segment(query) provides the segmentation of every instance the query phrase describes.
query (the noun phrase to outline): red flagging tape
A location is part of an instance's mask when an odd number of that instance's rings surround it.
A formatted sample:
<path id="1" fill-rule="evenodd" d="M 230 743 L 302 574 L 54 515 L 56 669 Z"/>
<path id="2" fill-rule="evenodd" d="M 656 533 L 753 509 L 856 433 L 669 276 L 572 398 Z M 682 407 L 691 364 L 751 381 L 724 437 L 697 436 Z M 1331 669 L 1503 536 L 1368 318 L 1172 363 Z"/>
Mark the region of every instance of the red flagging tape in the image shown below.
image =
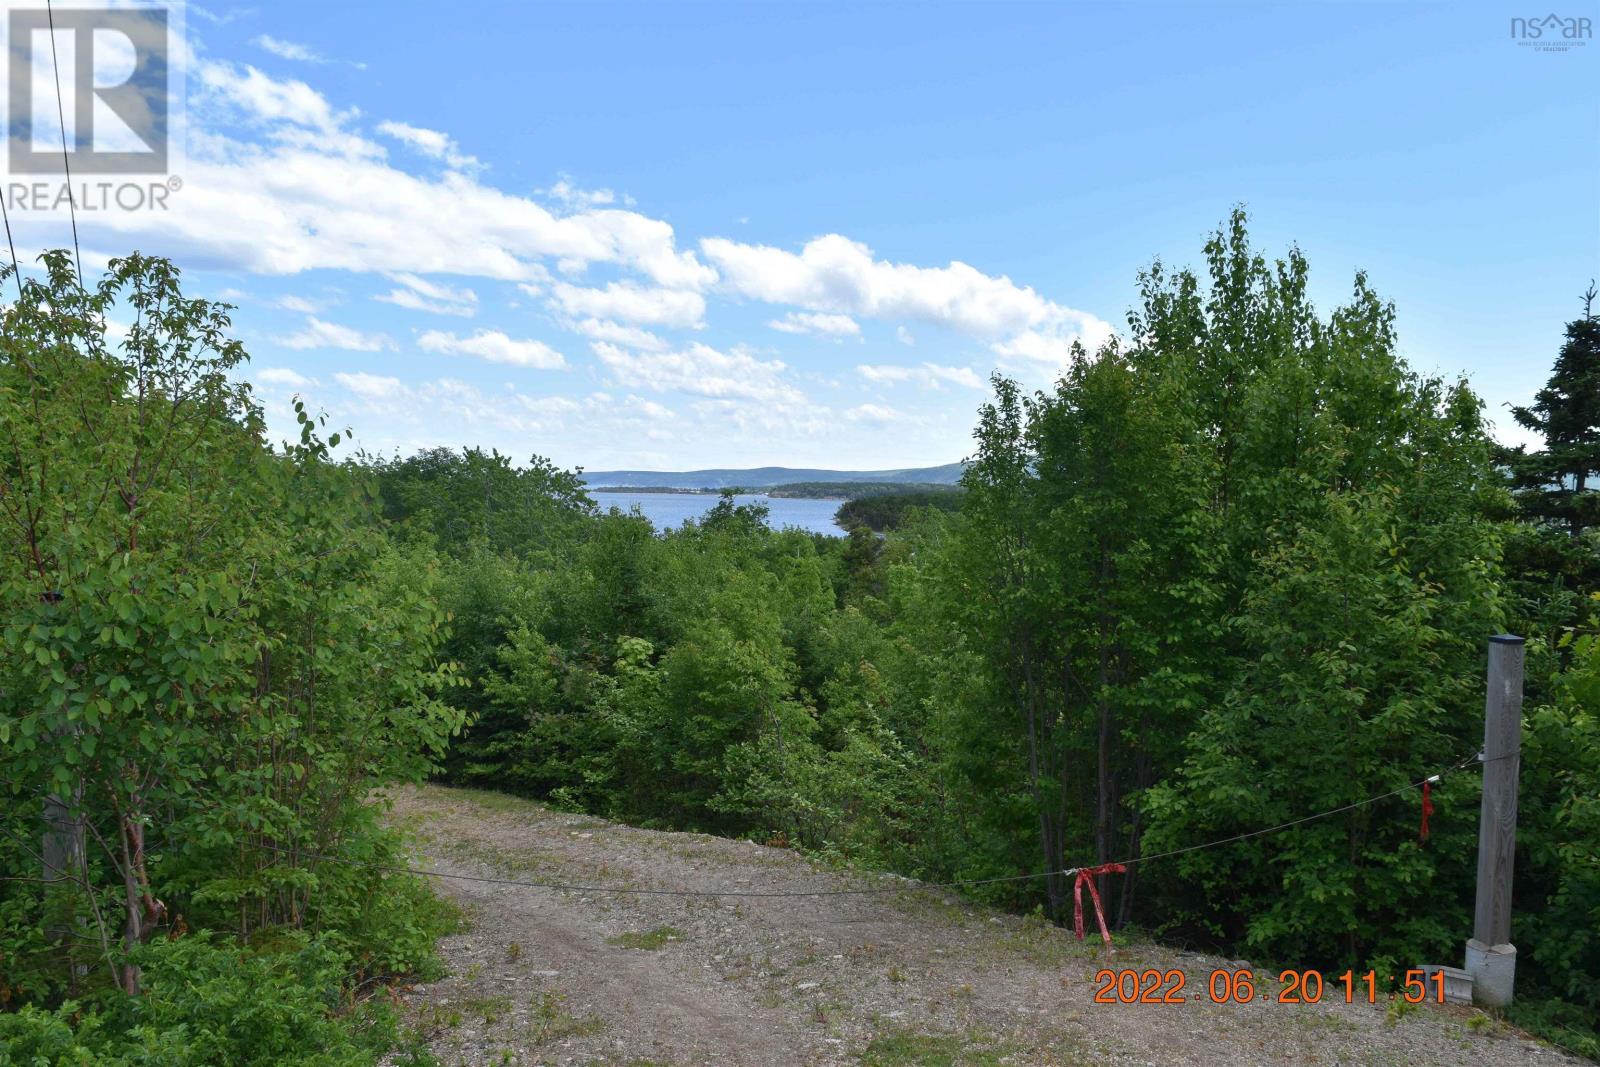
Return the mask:
<path id="1" fill-rule="evenodd" d="M 1421 812 L 1420 839 L 1426 841 L 1429 836 L 1429 818 L 1434 812 L 1434 806 L 1431 800 L 1431 780 L 1425 780 L 1422 785 L 1422 799 Z"/>
<path id="2" fill-rule="evenodd" d="M 1118 863 L 1111 863 L 1096 867 L 1079 869 L 1074 886 L 1074 919 L 1077 938 L 1081 940 L 1084 936 L 1084 922 L 1082 900 L 1082 889 L 1087 885 L 1093 905 L 1101 934 L 1107 949 L 1111 948 L 1112 942 L 1103 911 L 1102 903 L 1094 881 L 1096 877 L 1105 874 L 1126 872 L 1126 865 Z"/>

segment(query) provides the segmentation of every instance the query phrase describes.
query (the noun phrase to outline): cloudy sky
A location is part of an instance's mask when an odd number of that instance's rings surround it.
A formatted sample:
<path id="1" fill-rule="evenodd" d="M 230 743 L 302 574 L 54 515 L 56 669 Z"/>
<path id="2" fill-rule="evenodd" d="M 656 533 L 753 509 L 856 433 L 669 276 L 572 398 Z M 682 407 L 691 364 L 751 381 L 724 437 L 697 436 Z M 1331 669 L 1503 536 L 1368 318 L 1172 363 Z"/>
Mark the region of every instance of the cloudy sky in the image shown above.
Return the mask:
<path id="1" fill-rule="evenodd" d="M 966 454 L 974 411 L 995 368 L 1043 386 L 1076 337 L 1099 341 L 1123 325 L 1139 269 L 1155 257 L 1186 265 L 1235 202 L 1248 205 L 1257 239 L 1271 253 L 1298 242 L 1310 258 L 1319 305 L 1342 298 L 1359 267 L 1399 306 L 1402 348 L 1419 370 L 1472 376 L 1497 421 L 1539 386 L 1600 254 L 1600 41 L 1556 55 L 1516 45 L 1503 4 L 739 4 L 464 3 L 187 5 L 185 145 L 169 210 L 80 214 L 86 269 L 133 248 L 173 256 L 194 293 L 231 300 L 256 384 L 281 433 L 297 392 L 374 450 L 474 443 L 590 468 L 791 465 L 878 468 L 949 462 Z M 22 256 L 71 240 L 63 216 L 14 215 Z"/>

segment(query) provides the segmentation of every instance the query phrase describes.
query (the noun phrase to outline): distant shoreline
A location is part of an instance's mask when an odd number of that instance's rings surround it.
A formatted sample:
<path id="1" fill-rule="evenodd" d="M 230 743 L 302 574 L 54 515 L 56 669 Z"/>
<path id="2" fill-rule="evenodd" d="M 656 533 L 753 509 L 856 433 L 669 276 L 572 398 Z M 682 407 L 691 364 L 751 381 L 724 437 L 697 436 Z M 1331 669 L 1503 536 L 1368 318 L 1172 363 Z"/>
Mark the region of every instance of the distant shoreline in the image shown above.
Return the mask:
<path id="1" fill-rule="evenodd" d="M 741 487 L 626 486 L 622 485 L 590 486 L 585 489 L 591 493 L 613 493 L 715 496 L 727 491 L 737 495 L 779 498 L 833 500 L 845 502 L 871 497 L 896 496 L 907 494 L 959 494 L 963 489 L 958 485 L 915 483 L 810 482 Z"/>
<path id="2" fill-rule="evenodd" d="M 658 487 L 642 486 L 593 486 L 585 488 L 588 493 L 631 493 L 654 494 L 709 495 L 719 494 L 722 490 L 713 488 Z"/>

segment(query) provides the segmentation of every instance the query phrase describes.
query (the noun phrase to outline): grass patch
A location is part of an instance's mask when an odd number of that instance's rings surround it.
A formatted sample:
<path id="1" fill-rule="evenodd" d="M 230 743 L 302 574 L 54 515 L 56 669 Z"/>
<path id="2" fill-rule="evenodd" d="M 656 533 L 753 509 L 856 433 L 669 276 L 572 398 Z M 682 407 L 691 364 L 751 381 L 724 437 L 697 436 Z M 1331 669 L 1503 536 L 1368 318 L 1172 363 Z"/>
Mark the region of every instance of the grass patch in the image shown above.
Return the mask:
<path id="1" fill-rule="evenodd" d="M 990 946 L 998 955 L 1019 957 L 1037 966 L 1049 969 L 1058 969 L 1071 960 L 1093 959 L 1101 950 L 1098 938 L 1079 942 L 1070 931 L 1055 925 L 1040 915 L 1032 914 L 1025 917 L 1019 926 L 1013 927 L 991 941 Z M 1119 933 L 1116 940 L 1117 948 L 1125 950 L 1131 948 L 1130 939 Z"/>
<path id="2" fill-rule="evenodd" d="M 480 1018 L 485 1024 L 493 1025 L 511 1009 L 511 1001 L 507 996 L 471 998 L 461 1004 L 463 1009 Z"/>
<path id="3" fill-rule="evenodd" d="M 433 798 L 462 801 L 488 811 L 511 812 L 547 817 L 553 813 L 549 807 L 536 801 L 493 790 L 428 783 L 418 789 L 421 794 Z"/>
<path id="4" fill-rule="evenodd" d="M 565 1005 L 565 995 L 554 991 L 546 991 L 532 1002 L 533 1016 L 530 1036 L 535 1044 L 542 1044 L 567 1038 L 591 1035 L 604 1028 L 604 1021 L 595 1015 L 577 1016 L 568 1011 Z"/>
<path id="5" fill-rule="evenodd" d="M 655 951 L 663 948 L 670 942 L 680 940 L 685 936 L 680 929 L 669 926 L 663 926 L 644 932 L 626 932 L 607 939 L 608 944 L 629 949 Z"/>
<path id="6" fill-rule="evenodd" d="M 1600 1019 L 1579 1005 L 1552 999 L 1526 997 L 1515 1001 L 1506 1015 L 1512 1024 L 1539 1038 L 1584 1057 L 1600 1062 Z M 1476 1024 L 1479 1032 L 1497 1032 L 1503 1025 L 1498 1018 Z M 1497 1025 L 1491 1028 L 1488 1022 L 1493 1022 Z"/>
<path id="7" fill-rule="evenodd" d="M 973 1033 L 962 1035 L 929 1035 L 906 1030 L 881 1035 L 875 1038 L 863 1052 L 861 1061 L 864 1067 L 997 1067 L 1015 1049 Z"/>

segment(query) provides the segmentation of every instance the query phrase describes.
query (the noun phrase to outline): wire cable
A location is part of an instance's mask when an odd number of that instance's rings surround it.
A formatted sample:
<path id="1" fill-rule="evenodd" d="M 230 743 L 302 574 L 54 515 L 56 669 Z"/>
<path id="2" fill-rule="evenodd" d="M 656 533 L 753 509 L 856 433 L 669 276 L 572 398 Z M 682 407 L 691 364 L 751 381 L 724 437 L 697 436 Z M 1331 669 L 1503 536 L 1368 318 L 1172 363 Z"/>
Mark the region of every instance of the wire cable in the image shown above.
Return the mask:
<path id="1" fill-rule="evenodd" d="M 1446 769 L 1385 793 L 1366 798 L 1341 807 L 1293 820 L 1263 829 L 1248 832 L 1206 843 L 1167 851 L 1120 862 L 1127 864 L 1147 862 L 1237 842 L 1273 833 L 1306 823 L 1349 811 L 1392 797 L 1419 787 L 1425 782 L 1436 782 L 1445 774 L 1455 772 L 1480 759 L 1480 753 L 1474 753 Z M 1508 757 L 1502 756 L 1480 762 L 1492 762 Z"/>
<path id="2" fill-rule="evenodd" d="M 273 852 L 290 853 L 308 859 L 379 871 L 425 877 L 564 892 L 605 893 L 617 895 L 710 898 L 716 897 L 782 899 L 881 895 L 923 889 L 951 889 L 1038 880 L 1042 878 L 1071 876 L 1086 868 L 1074 867 L 1056 871 L 929 883 L 910 880 L 904 885 L 832 890 L 689 890 L 634 888 L 532 881 L 413 868 L 406 865 L 373 863 L 299 849 L 292 849 L 261 842 L 257 846 Z M 1444 769 L 1394 789 L 1346 805 L 1257 830 L 1178 849 L 1119 861 L 1124 865 L 1145 863 L 1263 836 L 1367 806 L 1412 790 L 1476 762 L 1492 762 L 1509 756 L 1482 761 L 1480 753 L 1474 753 Z"/>
<path id="3" fill-rule="evenodd" d="M 72 229 L 76 267 L 80 290 L 84 289 L 78 234 L 75 213 L 75 202 L 71 185 L 70 163 L 66 140 L 64 117 L 64 108 L 60 81 L 51 0 L 46 0 L 47 12 L 50 34 L 53 69 L 58 107 L 58 120 L 60 128 L 66 189 L 69 202 L 69 214 Z"/>
<path id="4" fill-rule="evenodd" d="M 20 276 L 20 267 L 17 257 L 11 229 L 9 222 L 9 212 L 6 203 L 7 196 L 5 191 L 0 191 L 0 218 L 3 218 L 5 231 L 18 293 L 19 305 L 23 298 L 23 293 Z"/>

